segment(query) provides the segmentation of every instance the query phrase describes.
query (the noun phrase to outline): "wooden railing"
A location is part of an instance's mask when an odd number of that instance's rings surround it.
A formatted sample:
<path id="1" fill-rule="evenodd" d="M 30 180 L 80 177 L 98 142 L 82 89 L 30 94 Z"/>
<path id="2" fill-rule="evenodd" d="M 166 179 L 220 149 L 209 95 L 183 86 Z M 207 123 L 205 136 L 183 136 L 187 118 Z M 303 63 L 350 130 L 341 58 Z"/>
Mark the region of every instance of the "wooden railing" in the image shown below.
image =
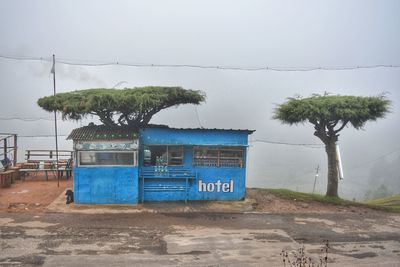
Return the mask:
<path id="1" fill-rule="evenodd" d="M 28 163 L 29 162 L 38 162 L 42 161 L 46 162 L 55 161 L 57 157 L 56 156 L 56 150 L 26 150 L 25 157 Z M 73 151 L 67 150 L 58 150 L 58 159 L 61 160 L 67 160 L 72 158 L 73 156 Z"/>
<path id="2" fill-rule="evenodd" d="M 13 166 L 16 166 L 17 160 L 17 134 L 5 133 L 0 133 L 0 159 L 4 158 L 4 161 L 9 153 L 13 153 L 13 156 L 11 160 Z M 2 164 L 0 164 L 0 168 L 2 168 Z"/>

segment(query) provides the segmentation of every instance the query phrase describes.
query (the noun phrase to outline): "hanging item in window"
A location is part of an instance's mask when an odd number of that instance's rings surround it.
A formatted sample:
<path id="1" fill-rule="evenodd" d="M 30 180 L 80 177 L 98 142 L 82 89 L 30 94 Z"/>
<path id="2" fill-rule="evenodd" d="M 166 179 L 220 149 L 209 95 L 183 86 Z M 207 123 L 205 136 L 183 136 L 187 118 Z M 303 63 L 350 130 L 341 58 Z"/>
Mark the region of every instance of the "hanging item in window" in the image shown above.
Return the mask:
<path id="1" fill-rule="evenodd" d="M 144 146 L 144 156 L 143 160 L 144 166 L 178 166 L 183 165 L 183 146 L 174 146 L 156 145 L 151 146 Z"/>
<path id="2" fill-rule="evenodd" d="M 193 165 L 200 167 L 222 167 L 239 168 L 243 168 L 243 148 L 237 147 L 225 147 L 221 148 L 217 147 L 209 147 L 205 146 L 203 147 L 199 146 L 194 148 L 194 152 Z"/>

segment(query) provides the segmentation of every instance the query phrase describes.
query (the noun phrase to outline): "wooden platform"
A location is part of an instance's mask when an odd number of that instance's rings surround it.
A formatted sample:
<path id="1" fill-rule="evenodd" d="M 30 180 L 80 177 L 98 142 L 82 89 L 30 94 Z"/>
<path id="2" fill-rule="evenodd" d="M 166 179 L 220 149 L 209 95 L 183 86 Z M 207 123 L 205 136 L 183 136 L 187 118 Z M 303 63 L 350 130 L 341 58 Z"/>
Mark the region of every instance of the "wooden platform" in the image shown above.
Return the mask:
<path id="1" fill-rule="evenodd" d="M 20 173 L 19 168 L 15 167 L 12 167 L 12 168 L 6 171 L 2 172 L 0 172 L 0 186 L 1 188 L 5 188 L 10 187 L 13 182 L 19 179 L 20 179 Z"/>

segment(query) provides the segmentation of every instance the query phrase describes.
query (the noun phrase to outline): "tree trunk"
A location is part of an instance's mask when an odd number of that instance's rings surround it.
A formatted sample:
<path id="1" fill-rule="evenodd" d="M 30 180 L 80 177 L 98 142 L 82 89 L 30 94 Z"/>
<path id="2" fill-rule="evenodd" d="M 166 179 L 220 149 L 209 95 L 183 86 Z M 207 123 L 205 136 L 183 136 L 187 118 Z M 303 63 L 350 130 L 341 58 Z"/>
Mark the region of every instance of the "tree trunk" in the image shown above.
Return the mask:
<path id="1" fill-rule="evenodd" d="M 328 158 L 328 179 L 326 196 L 334 197 L 338 197 L 338 163 L 336 147 L 336 142 L 334 141 L 329 141 L 325 146 Z"/>

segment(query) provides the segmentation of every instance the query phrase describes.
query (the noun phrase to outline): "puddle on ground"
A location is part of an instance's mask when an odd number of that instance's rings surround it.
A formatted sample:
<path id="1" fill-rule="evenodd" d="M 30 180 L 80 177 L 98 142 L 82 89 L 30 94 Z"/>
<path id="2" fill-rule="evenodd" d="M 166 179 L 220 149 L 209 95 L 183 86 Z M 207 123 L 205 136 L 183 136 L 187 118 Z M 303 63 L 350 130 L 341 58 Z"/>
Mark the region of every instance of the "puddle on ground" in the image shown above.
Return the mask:
<path id="1" fill-rule="evenodd" d="M 252 256 L 267 257 L 266 250 L 271 253 L 270 255 L 278 256 L 281 251 L 284 244 L 292 244 L 296 242 L 284 231 L 280 229 L 253 230 L 249 229 L 242 229 L 238 230 L 217 228 L 208 228 L 194 227 L 190 228 L 177 226 L 172 228 L 174 228 L 176 232 L 163 237 L 167 244 L 167 254 L 189 254 L 194 252 L 192 251 L 202 251 L 203 254 L 209 254 L 206 252 L 218 252 L 223 253 L 235 251 L 238 253 L 228 253 L 234 255 L 247 255 L 248 252 L 251 251 Z M 261 243 L 268 243 L 268 246 L 261 245 Z"/>
<path id="2" fill-rule="evenodd" d="M 329 220 L 325 219 L 313 218 L 295 218 L 295 223 L 299 224 L 303 224 L 308 222 L 321 223 L 325 224 L 329 226 L 332 226 L 336 224 L 334 221 Z"/>
<path id="3" fill-rule="evenodd" d="M 0 218 L 0 226 L 3 226 L 8 224 L 9 223 L 14 221 L 14 219 L 10 218 Z"/>
<path id="4" fill-rule="evenodd" d="M 52 226 L 58 225 L 58 223 L 47 223 L 39 221 L 27 221 L 29 222 L 16 223 L 12 223 L 10 222 L 5 224 L 4 226 L 15 227 L 19 227 L 36 228 L 46 228 Z"/>
<path id="5" fill-rule="evenodd" d="M 26 231 L 25 229 L 25 234 L 29 236 L 42 236 L 49 235 L 50 233 L 42 229 L 27 229 Z M 55 235 L 55 233 L 52 234 Z"/>

